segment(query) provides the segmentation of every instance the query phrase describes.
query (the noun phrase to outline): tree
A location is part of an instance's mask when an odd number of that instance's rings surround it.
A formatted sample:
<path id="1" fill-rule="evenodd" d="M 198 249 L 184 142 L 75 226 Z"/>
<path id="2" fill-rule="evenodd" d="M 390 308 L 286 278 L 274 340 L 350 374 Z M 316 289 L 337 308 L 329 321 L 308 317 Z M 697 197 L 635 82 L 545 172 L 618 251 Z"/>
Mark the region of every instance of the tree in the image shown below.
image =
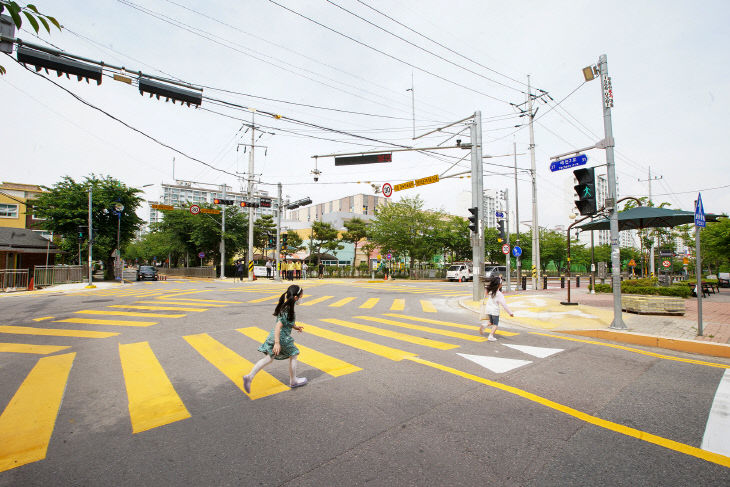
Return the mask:
<path id="1" fill-rule="evenodd" d="M 296 232 L 292 231 L 287 233 L 287 249 L 282 248 L 282 251 L 285 255 L 289 255 L 297 252 L 305 248 L 302 237 Z"/>
<path id="2" fill-rule="evenodd" d="M 702 263 L 708 267 L 710 271 L 714 270 L 719 271 L 721 268 L 730 264 L 730 219 L 726 218 L 721 218 L 717 223 L 708 223 L 706 227 L 700 233 L 700 239 L 702 258 Z"/>
<path id="3" fill-rule="evenodd" d="M 21 27 L 23 22 L 21 12 L 26 18 L 36 33 L 38 33 L 40 28 L 41 23 L 49 34 L 51 33 L 49 22 L 61 31 L 61 26 L 57 20 L 53 17 L 42 13 L 32 4 L 28 4 L 23 8 L 14 1 L 4 0 L 0 0 L 0 14 L 7 10 L 18 31 Z M 6 71 L 4 67 L 0 65 L 0 75 L 4 75 Z"/>
<path id="4" fill-rule="evenodd" d="M 268 239 L 270 234 L 275 236 L 276 230 L 276 225 L 273 219 L 273 215 L 267 214 L 257 219 L 254 223 L 254 227 L 253 231 L 254 235 L 254 247 L 262 250 L 268 247 Z"/>
<path id="5" fill-rule="evenodd" d="M 347 232 L 343 233 L 342 238 L 343 241 L 353 243 L 354 245 L 354 252 L 352 270 L 352 274 L 354 276 L 356 256 L 357 258 L 358 243 L 367 237 L 367 222 L 357 217 L 351 219 L 343 224 L 347 228 Z"/>
<path id="6" fill-rule="evenodd" d="M 88 190 L 92 187 L 92 218 L 94 255 L 105 261 L 105 278 L 113 279 L 114 259 L 111 252 L 117 247 L 117 237 L 122 248 L 134 238 L 135 234 L 144 222 L 135 213 L 142 200 L 138 195 L 140 190 L 125 185 L 119 181 L 108 176 L 100 178 L 92 174 L 82 182 L 77 182 L 67 175 L 52 187 L 44 187 L 45 192 L 41 193 L 34 202 L 36 215 L 44 220 L 41 227 L 57 234 L 61 234 L 66 241 L 76 242 L 79 226 L 88 226 Z M 113 209 L 118 202 L 125 207 L 119 216 Z"/>
<path id="7" fill-rule="evenodd" d="M 321 260 L 321 255 L 322 249 L 332 252 L 344 248 L 339 244 L 338 237 L 338 231 L 331 224 L 319 221 L 315 221 L 312 225 L 311 234 L 309 243 L 310 253 L 316 253 L 317 257 L 317 265 L 319 265 Z"/>

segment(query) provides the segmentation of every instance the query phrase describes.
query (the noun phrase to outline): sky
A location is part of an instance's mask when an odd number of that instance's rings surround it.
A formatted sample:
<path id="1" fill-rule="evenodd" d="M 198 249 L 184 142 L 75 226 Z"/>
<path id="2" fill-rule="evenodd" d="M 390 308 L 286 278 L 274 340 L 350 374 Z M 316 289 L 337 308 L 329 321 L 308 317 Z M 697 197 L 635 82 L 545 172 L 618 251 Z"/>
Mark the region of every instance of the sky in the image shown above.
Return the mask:
<path id="1" fill-rule="evenodd" d="M 653 201 L 690 211 L 700 190 L 706 212 L 730 212 L 730 175 L 726 145 L 730 132 L 728 78 L 730 71 L 730 3 L 721 1 L 616 1 L 608 4 L 568 1 L 506 1 L 262 0 L 226 1 L 163 0 L 34 1 L 39 11 L 55 16 L 65 29 L 36 37 L 26 25 L 16 36 L 27 42 L 52 46 L 76 55 L 147 74 L 183 81 L 203 88 L 204 101 L 198 109 L 139 95 L 138 88 L 104 77 L 101 86 L 51 74 L 46 76 L 88 104 L 2 55 L 0 61 L 8 73 L 0 78 L 2 125 L 0 132 L 0 180 L 51 186 L 66 175 L 79 180 L 92 173 L 111 176 L 143 190 L 145 199 L 158 200 L 160 182 L 171 183 L 173 178 L 245 189 L 254 119 L 254 171 L 259 188 L 275 195 L 278 182 L 291 200 L 310 197 L 315 204 L 358 193 L 374 194 L 374 188 L 433 175 L 447 175 L 470 170 L 469 153 L 461 148 L 424 152 L 394 152 L 391 163 L 335 167 L 333 158 L 312 156 L 407 147 L 452 146 L 455 140 L 470 141 L 466 123 L 412 141 L 414 118 L 417 137 L 481 112 L 484 156 L 484 189 L 509 190 L 510 208 L 515 208 L 514 149 L 518 169 L 530 168 L 528 117 L 519 116 L 526 100 L 528 74 L 533 93 L 548 93 L 534 103 L 537 110 L 534 126 L 539 226 L 568 225 L 574 198 L 572 170 L 549 171 L 552 156 L 595 144 L 604 134 L 600 80 L 585 82 L 581 71 L 606 53 L 615 102 L 612 114 L 619 196 L 648 196 L 650 172 Z M 471 179 L 454 177 L 430 185 L 394 192 L 392 200 L 419 195 L 425 207 L 467 217 L 471 201 Z M 520 222 L 531 219 L 531 188 L 528 173 L 518 170 Z M 593 149 L 585 153 L 598 174 L 605 171 L 605 150 Z M 316 160 L 319 182 L 312 180 Z"/>

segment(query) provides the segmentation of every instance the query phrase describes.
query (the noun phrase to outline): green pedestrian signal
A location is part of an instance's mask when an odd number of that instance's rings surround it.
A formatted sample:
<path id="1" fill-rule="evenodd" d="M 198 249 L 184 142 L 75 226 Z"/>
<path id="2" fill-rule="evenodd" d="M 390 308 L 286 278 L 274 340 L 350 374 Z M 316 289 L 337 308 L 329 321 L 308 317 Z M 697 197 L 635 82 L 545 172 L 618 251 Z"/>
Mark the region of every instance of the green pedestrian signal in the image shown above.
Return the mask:
<path id="1" fill-rule="evenodd" d="M 593 215 L 597 213 L 597 205 L 595 193 L 595 179 L 594 168 L 583 168 L 572 171 L 578 183 L 573 187 L 579 198 L 575 203 L 581 215 Z"/>

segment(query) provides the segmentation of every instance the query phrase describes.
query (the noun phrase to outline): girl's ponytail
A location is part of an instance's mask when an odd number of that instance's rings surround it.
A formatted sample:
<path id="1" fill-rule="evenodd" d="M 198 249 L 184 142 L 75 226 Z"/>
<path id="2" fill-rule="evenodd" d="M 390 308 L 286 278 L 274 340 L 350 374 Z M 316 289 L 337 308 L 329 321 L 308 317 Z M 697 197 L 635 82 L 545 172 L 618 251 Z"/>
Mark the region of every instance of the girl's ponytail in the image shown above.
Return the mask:
<path id="1" fill-rule="evenodd" d="M 294 306 L 296 302 L 296 298 L 301 296 L 303 293 L 303 289 L 297 285 L 290 285 L 287 291 L 280 296 L 279 301 L 275 309 L 274 316 L 278 316 L 284 312 L 286 312 L 289 320 L 294 321 L 295 319 Z"/>

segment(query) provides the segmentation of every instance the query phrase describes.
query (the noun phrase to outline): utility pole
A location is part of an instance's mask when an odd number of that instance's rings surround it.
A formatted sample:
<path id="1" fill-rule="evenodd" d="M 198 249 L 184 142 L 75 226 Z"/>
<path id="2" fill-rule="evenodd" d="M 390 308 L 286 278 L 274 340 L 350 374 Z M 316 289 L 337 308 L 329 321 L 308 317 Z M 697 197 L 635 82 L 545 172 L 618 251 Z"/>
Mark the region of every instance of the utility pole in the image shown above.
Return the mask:
<path id="1" fill-rule="evenodd" d="M 470 128 L 470 136 L 472 145 L 471 150 L 472 201 L 472 207 L 478 207 L 478 217 L 476 222 L 477 230 L 472 236 L 473 264 L 473 301 L 479 301 L 483 298 L 484 286 L 480 279 L 483 274 L 484 242 L 484 228 L 483 219 L 484 215 L 483 194 L 483 170 L 482 147 L 481 112 L 476 110 Z"/>
<path id="2" fill-rule="evenodd" d="M 509 213 L 509 204 L 508 189 L 506 188 L 504 192 L 505 208 L 505 228 L 506 244 L 510 247 L 510 231 L 509 220 L 510 222 Z M 507 291 L 511 291 L 511 283 L 510 252 L 508 252 L 505 257 L 506 257 L 506 285 Z"/>
<path id="3" fill-rule="evenodd" d="M 412 103 L 412 112 L 413 132 L 413 139 L 415 139 L 415 94 L 413 76 L 413 71 L 412 73 L 412 83 L 411 88 L 406 90 L 407 91 L 411 91 Z"/>
<path id="4" fill-rule="evenodd" d="M 92 187 L 90 184 L 88 192 L 88 237 L 89 241 L 88 250 L 88 283 L 87 287 L 90 288 L 95 287 L 93 284 L 93 262 L 92 257 L 93 239 L 92 216 Z"/>
<path id="5" fill-rule="evenodd" d="M 225 225 L 226 205 L 221 205 L 222 207 L 221 231 L 220 252 L 221 256 L 220 267 L 221 267 L 220 274 L 220 279 L 225 279 L 225 244 L 224 240 L 225 236 Z M 222 199 L 226 199 L 227 194 L 226 191 L 226 185 L 225 182 L 222 186 Z"/>
<path id="6" fill-rule="evenodd" d="M 536 173 L 535 150 L 534 133 L 533 124 L 535 115 L 532 104 L 533 98 L 531 93 L 530 76 L 528 75 L 528 108 L 529 124 L 531 168 L 532 196 L 532 255 L 533 277 L 533 289 L 537 290 L 540 277 L 540 247 L 537 202 L 537 194 Z"/>
<path id="7" fill-rule="evenodd" d="M 613 97 L 611 79 L 608 75 L 607 62 L 607 56 L 604 54 L 599 57 L 598 66 L 602 90 L 602 100 L 604 124 L 605 144 L 609 198 L 607 200 L 605 206 L 609 211 L 609 218 L 611 251 L 614 319 L 610 326 L 614 329 L 626 329 L 627 327 L 622 318 L 620 266 L 620 255 L 616 182 L 614 154 L 614 141 L 612 131 L 611 109 L 613 105 Z"/>
<path id="8" fill-rule="evenodd" d="M 254 122 L 255 116 L 255 111 L 252 111 L 251 138 L 251 149 L 249 157 L 248 176 L 248 200 L 250 203 L 253 199 L 254 167 L 255 140 L 254 138 L 255 126 Z M 254 209 L 251 205 L 248 208 L 248 250 L 247 269 L 249 269 L 253 260 L 253 231 Z M 248 271 L 248 280 L 253 281 L 253 273 Z"/>
<path id="9" fill-rule="evenodd" d="M 282 184 L 280 181 L 277 185 L 278 189 L 278 200 L 277 215 L 276 238 L 276 256 L 274 276 L 274 281 L 281 281 L 280 270 L 281 241 L 280 239 L 281 229 L 281 215 L 283 203 L 282 196 Z"/>
<path id="10" fill-rule="evenodd" d="M 520 240 L 519 221 L 518 183 L 517 176 L 516 142 L 513 141 L 514 165 L 515 170 L 514 174 L 515 188 L 515 225 L 516 239 L 515 246 L 519 246 Z M 518 289 L 521 281 L 521 255 L 516 257 L 516 274 L 517 282 L 514 289 Z"/>
<path id="11" fill-rule="evenodd" d="M 652 185 L 651 187 L 652 180 L 658 180 L 663 178 L 663 176 L 656 176 L 652 177 L 651 172 L 651 166 L 648 169 L 648 179 L 644 180 L 638 179 L 639 183 L 640 182 L 648 181 L 649 206 L 652 206 Z M 650 249 L 650 273 L 652 277 L 655 275 L 655 253 L 654 255 L 655 243 L 652 238 L 652 243 Z M 656 235 L 654 232 L 654 238 Z"/>

